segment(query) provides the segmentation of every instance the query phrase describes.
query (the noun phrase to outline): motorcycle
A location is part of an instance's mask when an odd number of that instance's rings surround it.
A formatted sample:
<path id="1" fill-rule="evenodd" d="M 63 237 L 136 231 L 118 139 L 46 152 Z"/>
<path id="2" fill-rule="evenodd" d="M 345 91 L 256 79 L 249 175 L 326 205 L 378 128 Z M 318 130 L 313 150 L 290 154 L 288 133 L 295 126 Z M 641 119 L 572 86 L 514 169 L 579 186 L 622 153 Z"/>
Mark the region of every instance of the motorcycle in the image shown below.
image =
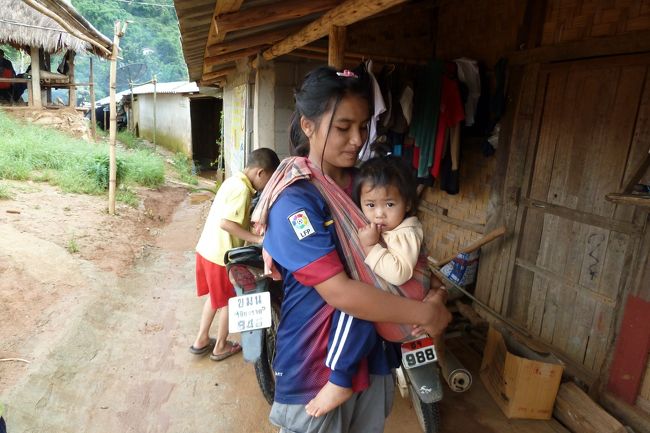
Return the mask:
<path id="1" fill-rule="evenodd" d="M 229 250 L 225 256 L 225 262 L 230 281 L 234 285 L 237 296 L 229 301 L 229 332 L 241 332 L 241 343 L 244 360 L 253 363 L 258 383 L 264 397 L 270 405 L 273 401 L 275 390 L 275 379 L 272 365 L 275 355 L 275 344 L 280 315 L 283 293 L 281 283 L 265 276 L 261 245 L 250 245 Z M 259 315 L 264 315 L 266 320 L 260 319 Z M 265 304 L 263 297 L 268 298 Z M 246 311 L 254 313 L 246 315 Z"/>
<path id="2" fill-rule="evenodd" d="M 283 294 L 281 283 L 264 275 L 263 269 L 262 248 L 258 244 L 229 250 L 224 258 L 229 277 L 235 288 L 237 296 L 229 301 L 229 324 L 231 332 L 240 332 L 244 360 L 254 364 L 257 381 L 264 397 L 270 405 L 273 401 L 275 388 L 274 372 L 272 367 L 275 354 L 275 344 Z M 424 433 L 435 433 L 439 430 L 440 418 L 438 404 L 443 395 L 437 355 L 430 339 L 420 339 L 402 344 L 402 366 L 397 370 L 396 375 L 399 388 L 404 397 L 410 396 L 419 421 Z M 263 320 L 259 320 L 257 329 L 245 329 L 248 321 L 255 327 L 257 318 L 237 316 L 237 312 L 251 299 L 251 308 L 255 308 L 256 302 L 255 296 L 268 293 L 270 304 L 270 322 L 267 317 L 267 327 L 263 327 Z"/>

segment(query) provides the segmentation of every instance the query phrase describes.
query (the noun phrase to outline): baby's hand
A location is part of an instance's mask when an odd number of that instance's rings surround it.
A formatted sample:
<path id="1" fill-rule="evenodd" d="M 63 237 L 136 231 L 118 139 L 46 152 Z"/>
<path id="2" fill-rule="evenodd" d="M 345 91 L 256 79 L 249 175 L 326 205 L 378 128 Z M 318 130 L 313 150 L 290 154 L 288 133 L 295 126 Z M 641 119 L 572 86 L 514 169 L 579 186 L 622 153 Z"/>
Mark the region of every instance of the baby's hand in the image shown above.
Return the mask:
<path id="1" fill-rule="evenodd" d="M 374 223 L 371 223 L 359 229 L 358 234 L 360 242 L 363 247 L 371 247 L 378 243 L 380 238 L 381 230 L 380 226 L 379 226 Z"/>

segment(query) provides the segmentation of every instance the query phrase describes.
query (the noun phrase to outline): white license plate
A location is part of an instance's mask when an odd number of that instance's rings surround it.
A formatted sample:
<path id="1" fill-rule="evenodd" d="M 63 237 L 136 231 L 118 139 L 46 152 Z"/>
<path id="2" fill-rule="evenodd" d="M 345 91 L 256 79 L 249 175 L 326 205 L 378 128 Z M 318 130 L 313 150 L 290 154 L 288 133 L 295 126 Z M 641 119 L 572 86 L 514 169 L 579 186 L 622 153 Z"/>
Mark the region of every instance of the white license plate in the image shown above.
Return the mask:
<path id="1" fill-rule="evenodd" d="M 235 333 L 267 328 L 271 326 L 272 322 L 271 315 L 271 304 L 269 292 L 262 292 L 230 298 L 228 304 L 229 328 L 229 333 Z"/>
<path id="2" fill-rule="evenodd" d="M 430 337 L 426 337 L 401 344 L 402 360 L 402 365 L 408 369 L 431 363 L 437 361 L 437 355 L 433 341 Z"/>

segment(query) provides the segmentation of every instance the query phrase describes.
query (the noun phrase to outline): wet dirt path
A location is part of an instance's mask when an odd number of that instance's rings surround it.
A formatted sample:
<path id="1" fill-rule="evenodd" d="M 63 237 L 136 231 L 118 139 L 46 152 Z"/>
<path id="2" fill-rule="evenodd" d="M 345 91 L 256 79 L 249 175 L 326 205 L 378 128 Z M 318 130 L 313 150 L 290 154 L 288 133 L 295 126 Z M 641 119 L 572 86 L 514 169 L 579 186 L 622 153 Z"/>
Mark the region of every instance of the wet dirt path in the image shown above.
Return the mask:
<path id="1" fill-rule="evenodd" d="M 192 356 L 187 349 L 194 335 L 202 302 L 194 296 L 193 249 L 200 224 L 200 206 L 189 206 L 186 200 L 180 205 L 171 222 L 161 232 L 155 245 L 148 248 L 133 270 L 121 279 L 87 265 L 78 270 L 87 287 L 59 322 L 57 331 L 62 337 L 41 354 L 36 354 L 23 380 L 1 397 L 8 408 L 5 415 L 10 432 L 162 432 L 275 432 L 267 420 L 268 406 L 257 389 L 253 368 L 237 356 L 220 363 Z"/>
<path id="2" fill-rule="evenodd" d="M 6 392 L 0 392 L 0 399 L 7 407 L 5 415 L 10 433 L 28 432 L 33 433 L 69 432 L 102 433 L 111 431 L 164 433 L 169 432 L 205 433 L 274 432 L 278 430 L 268 422 L 269 407 L 259 391 L 252 366 L 243 362 L 239 355 L 220 363 L 190 355 L 187 349 L 195 334 L 202 302 L 194 294 L 194 248 L 202 223 L 202 205 L 190 205 L 186 199 L 177 208 L 170 223 L 161 230 L 154 245 L 147 246 L 132 270 L 122 277 L 95 267 L 92 263 L 83 261 L 74 268 L 74 285 L 80 287 L 65 304 L 65 311 L 50 311 L 49 329 L 30 344 L 32 362 L 22 378 Z M 419 432 L 410 404 L 396 395 L 396 404 L 386 429 L 386 433 Z"/>

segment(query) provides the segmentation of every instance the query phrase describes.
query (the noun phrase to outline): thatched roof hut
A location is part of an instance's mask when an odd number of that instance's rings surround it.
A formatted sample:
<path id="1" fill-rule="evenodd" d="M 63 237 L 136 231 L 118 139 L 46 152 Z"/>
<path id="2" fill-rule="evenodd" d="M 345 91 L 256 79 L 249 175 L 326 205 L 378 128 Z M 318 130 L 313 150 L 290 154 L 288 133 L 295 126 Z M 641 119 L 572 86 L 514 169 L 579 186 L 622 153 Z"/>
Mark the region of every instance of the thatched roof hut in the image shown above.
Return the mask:
<path id="1" fill-rule="evenodd" d="M 69 50 L 79 53 L 91 52 L 103 57 L 109 57 L 112 45 L 111 40 L 102 34 L 77 12 L 69 2 L 62 0 L 0 0 L 0 44 L 7 44 L 18 48 L 39 47 L 50 53 Z"/>

